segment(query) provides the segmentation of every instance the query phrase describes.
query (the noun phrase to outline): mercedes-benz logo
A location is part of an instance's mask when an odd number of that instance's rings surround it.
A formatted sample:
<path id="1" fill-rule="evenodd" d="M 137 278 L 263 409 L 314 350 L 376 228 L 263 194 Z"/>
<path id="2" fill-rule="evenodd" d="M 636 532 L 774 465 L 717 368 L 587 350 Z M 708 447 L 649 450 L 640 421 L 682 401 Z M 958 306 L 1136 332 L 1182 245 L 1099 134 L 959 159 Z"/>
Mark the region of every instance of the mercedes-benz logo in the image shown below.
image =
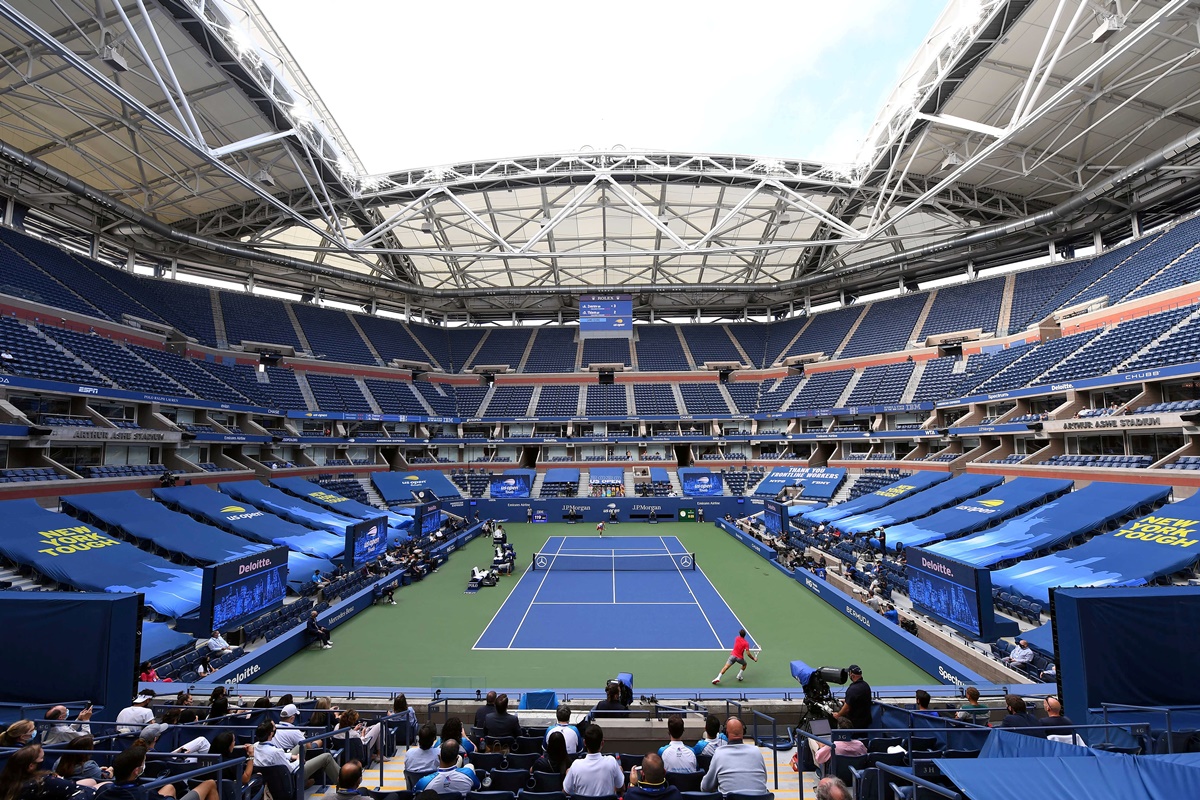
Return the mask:
<path id="1" fill-rule="evenodd" d="M 538 556 L 535 562 L 536 566 L 543 568 L 547 566 L 548 560 L 543 556 Z"/>
<path id="2" fill-rule="evenodd" d="M 682 557 L 680 562 L 682 567 L 690 567 L 692 564 L 692 558 L 686 555 Z"/>

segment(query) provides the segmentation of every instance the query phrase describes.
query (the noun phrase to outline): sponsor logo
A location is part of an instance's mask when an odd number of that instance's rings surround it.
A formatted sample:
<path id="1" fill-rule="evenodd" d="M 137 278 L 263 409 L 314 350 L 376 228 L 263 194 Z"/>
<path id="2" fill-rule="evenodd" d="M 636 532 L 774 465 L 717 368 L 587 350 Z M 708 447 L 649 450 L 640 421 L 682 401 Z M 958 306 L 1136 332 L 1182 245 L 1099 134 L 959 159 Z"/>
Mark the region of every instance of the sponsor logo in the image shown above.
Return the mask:
<path id="1" fill-rule="evenodd" d="M 334 625 L 352 615 L 357 610 L 352 606 L 343 609 L 336 614 L 328 618 L 327 624 Z"/>
<path id="2" fill-rule="evenodd" d="M 251 677 L 259 672 L 261 668 L 258 664 L 253 664 L 240 671 L 230 678 L 225 681 L 226 685 L 231 685 L 239 683 Z"/>
<path id="3" fill-rule="evenodd" d="M 1005 501 L 1001 500 L 981 500 L 979 504 L 986 506 L 990 508 L 995 508 L 1003 505 Z"/>
<path id="4" fill-rule="evenodd" d="M 804 585 L 808 588 L 815 593 L 820 594 L 821 590 L 819 585 L 813 580 L 805 576 L 804 581 Z"/>
<path id="5" fill-rule="evenodd" d="M 1 376 L 0 377 L 0 384 L 9 384 L 10 382 L 9 378 Z"/>
<path id="6" fill-rule="evenodd" d="M 866 628 L 871 628 L 871 620 L 852 606 L 848 604 L 845 607 L 845 612 L 847 616 L 849 616 L 857 621 Z"/>
<path id="7" fill-rule="evenodd" d="M 1051 391 L 1062 391 L 1074 388 L 1073 384 L 1069 382 L 1063 383 L 1053 384 L 1049 387 Z"/>
<path id="8" fill-rule="evenodd" d="M 940 664 L 938 667 L 938 673 L 939 677 L 956 685 L 961 686 L 965 685 L 963 681 L 957 676 L 949 672 Z"/>
<path id="9" fill-rule="evenodd" d="M 263 568 L 272 566 L 271 560 L 267 559 L 260 559 L 260 560 L 245 564 L 239 565 L 238 572 L 239 575 L 243 575 Z"/>
<path id="10" fill-rule="evenodd" d="M 413 475 L 409 475 L 404 478 L 405 482 L 406 481 L 418 482 L 422 480 L 419 476 Z"/>
<path id="11" fill-rule="evenodd" d="M 244 512 L 247 510 L 245 508 L 240 506 L 234 505 L 229 505 L 221 509 L 221 513 L 237 513 Z"/>
<path id="12" fill-rule="evenodd" d="M 76 390 L 81 393 L 88 394 L 98 395 L 100 390 L 98 388 L 92 387 L 81 386 Z"/>
<path id="13" fill-rule="evenodd" d="M 953 570 L 947 565 L 942 563 L 930 561 L 924 556 L 921 556 L 921 566 L 926 569 L 950 577 L 954 576 Z"/>

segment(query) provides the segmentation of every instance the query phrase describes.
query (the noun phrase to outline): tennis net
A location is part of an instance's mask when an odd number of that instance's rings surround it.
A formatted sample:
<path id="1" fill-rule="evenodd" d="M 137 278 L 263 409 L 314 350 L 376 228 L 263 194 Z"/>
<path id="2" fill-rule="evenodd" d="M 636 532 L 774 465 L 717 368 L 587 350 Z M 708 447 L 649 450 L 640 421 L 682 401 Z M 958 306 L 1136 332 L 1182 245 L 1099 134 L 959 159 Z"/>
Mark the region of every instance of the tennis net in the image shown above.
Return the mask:
<path id="1" fill-rule="evenodd" d="M 594 571 L 663 571 L 696 570 L 695 553 L 610 554 L 534 552 L 531 566 L 535 570 Z"/>

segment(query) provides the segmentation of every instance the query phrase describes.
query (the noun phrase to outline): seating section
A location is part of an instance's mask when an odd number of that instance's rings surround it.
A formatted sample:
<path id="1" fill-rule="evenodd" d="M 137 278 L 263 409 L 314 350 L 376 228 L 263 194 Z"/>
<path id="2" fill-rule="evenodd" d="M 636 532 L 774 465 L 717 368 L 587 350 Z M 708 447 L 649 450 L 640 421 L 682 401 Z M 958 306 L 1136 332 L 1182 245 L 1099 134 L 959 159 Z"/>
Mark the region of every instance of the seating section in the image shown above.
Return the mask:
<path id="1" fill-rule="evenodd" d="M 1008 332 L 1013 333 L 1020 331 L 1044 317 L 1034 315 L 1046 306 L 1049 299 L 1057 293 L 1082 269 L 1090 262 L 1084 260 L 1051 266 L 1016 273 L 1012 297 L 1008 327 Z"/>
<path id="2" fill-rule="evenodd" d="M 580 387 L 576 385 L 557 386 L 553 385 L 544 385 L 541 390 L 535 412 L 535 416 L 542 417 L 573 417 L 577 415 L 579 392 Z"/>
<path id="3" fill-rule="evenodd" d="M 735 340 L 750 359 L 752 368 L 763 368 L 771 363 L 766 358 L 770 334 L 784 325 L 791 324 L 791 334 L 781 334 L 782 342 L 777 344 L 778 349 L 784 347 L 802 326 L 804 321 L 803 316 L 794 319 L 766 326 L 758 324 L 736 324 L 724 326 L 730 335 Z M 771 361 L 777 358 L 777 353 L 773 353 Z"/>
<path id="4" fill-rule="evenodd" d="M 44 468 L 22 468 L 0 469 L 0 483 L 38 482 L 56 480 L 68 480 L 69 476 L 57 472 L 54 468 L 48 467 Z"/>
<path id="5" fill-rule="evenodd" d="M 431 383 L 427 381 L 414 381 L 412 385 L 428 404 L 432 410 L 435 416 L 452 417 L 456 415 L 455 397 L 452 387 Z"/>
<path id="6" fill-rule="evenodd" d="M 591 364 L 622 364 L 626 366 L 632 366 L 629 341 L 621 338 L 584 339 L 581 365 L 585 368 Z"/>
<path id="7" fill-rule="evenodd" d="M 917 338 L 922 341 L 931 336 L 965 330 L 979 329 L 985 332 L 995 332 L 998 322 L 1006 279 L 1001 277 L 984 280 L 975 280 L 938 289 L 929 313 Z"/>
<path id="8" fill-rule="evenodd" d="M 523 371 L 527 373 L 567 373 L 575 371 L 578 352 L 574 331 L 567 329 L 542 327 L 537 330 L 533 345 Z"/>
<path id="9" fill-rule="evenodd" d="M 1074 298 L 1073 304 L 1107 296 L 1111 305 L 1121 301 L 1165 267 L 1193 248 L 1200 239 L 1200 220 L 1192 219 L 1183 222 L 1146 241 L 1128 260 L 1112 270 Z"/>
<path id="10" fill-rule="evenodd" d="M 1125 300 L 1133 300 L 1200 280 L 1200 244 L 1194 244 L 1185 254 L 1171 263 L 1148 281 L 1126 296 Z"/>
<path id="11" fill-rule="evenodd" d="M 811 410 L 834 407 L 854 374 L 854 370 L 840 370 L 836 371 L 817 373 L 809 376 L 807 381 L 791 404 L 790 410 Z"/>
<path id="12" fill-rule="evenodd" d="M 759 399 L 759 413 L 773 413 L 781 411 L 784 405 L 792 393 L 805 377 L 800 375 L 791 375 L 773 381 L 764 381 L 762 385 L 762 392 Z"/>
<path id="13" fill-rule="evenodd" d="M 205 371 L 192 360 L 167 351 L 131 344 L 126 347 L 141 359 L 149 363 L 198 397 L 214 401 L 241 404 L 253 403 L 250 399 Z"/>
<path id="14" fill-rule="evenodd" d="M 811 322 L 781 356 L 785 357 L 818 352 L 822 352 L 831 357 L 835 354 L 853 325 L 865 311 L 862 306 L 854 306 L 816 315 L 811 318 Z"/>
<path id="15" fill-rule="evenodd" d="M 725 325 L 685 324 L 678 327 L 697 366 L 702 366 L 707 362 L 732 362 L 745 363 L 745 359 L 730 336 L 729 330 Z M 639 369 L 646 369 L 642 363 L 639 349 Z M 757 342 L 757 347 L 761 350 L 761 338 Z M 755 366 L 759 361 L 751 354 Z"/>
<path id="16" fill-rule="evenodd" d="M 91 316 L 107 318 L 106 314 L 37 266 L 25 256 L 6 244 L 0 244 L 0 293 L 5 294 Z M 5 229 L 0 229 L 9 236 L 16 235 Z"/>
<path id="17" fill-rule="evenodd" d="M 428 412 L 413 392 L 410 383 L 369 378 L 364 380 L 368 389 L 383 413 L 410 415 L 424 415 Z"/>
<path id="18" fill-rule="evenodd" d="M 85 478 L 133 478 L 160 477 L 166 470 L 165 466 L 161 464 L 141 464 L 139 465 L 111 465 L 83 467 L 77 471 Z"/>
<path id="19" fill-rule="evenodd" d="M 1142 318 L 1127 321 L 1109 329 L 1046 373 L 1044 382 L 1061 382 L 1105 374 L 1163 334 L 1189 314 L 1195 311 L 1196 307 L 1185 307 Z"/>
<path id="20" fill-rule="evenodd" d="M 291 346 L 300 351 L 304 350 L 282 300 L 276 298 L 237 292 L 221 292 L 220 300 L 227 339 L 230 344 L 237 344 L 247 341 Z"/>
<path id="21" fill-rule="evenodd" d="M 524 417 L 530 414 L 529 408 L 533 392 L 533 386 L 497 386 L 485 410 L 486 417 Z"/>
<path id="22" fill-rule="evenodd" d="M 1045 466 L 1082 467 L 1131 468 L 1148 468 L 1154 461 L 1153 457 L 1146 455 L 1055 455 L 1040 463 Z"/>
<path id="23" fill-rule="evenodd" d="M 628 416 L 629 413 L 627 403 L 626 388 L 624 384 L 608 385 L 591 384 L 587 386 L 586 402 L 586 414 L 600 416 Z"/>
<path id="24" fill-rule="evenodd" d="M 459 417 L 473 417 L 478 416 L 480 406 L 489 391 L 488 387 L 468 386 L 466 387 L 443 387 L 447 390 L 452 389 L 455 396 L 455 404 Z"/>
<path id="25" fill-rule="evenodd" d="M 679 414 L 678 406 L 673 392 L 669 384 L 634 384 L 633 388 L 635 409 L 634 413 L 639 416 L 673 416 Z"/>
<path id="26" fill-rule="evenodd" d="M 639 371 L 685 371 L 691 368 L 683 349 L 675 326 L 646 325 L 636 327 L 638 338 L 635 346 Z"/>
<path id="27" fill-rule="evenodd" d="M 315 357 L 333 361 L 370 365 L 379 364 L 345 311 L 324 308 L 310 304 L 296 303 L 292 308 Z"/>
<path id="28" fill-rule="evenodd" d="M 113 269 L 108 275 L 120 284 L 124 280 L 134 282 L 144 305 L 153 306 L 171 324 L 186 335 L 210 346 L 224 346 L 224 342 L 218 340 L 214 318 L 213 295 L 215 290 L 182 282 L 145 278 L 137 278 Z"/>
<path id="29" fill-rule="evenodd" d="M 975 389 L 975 393 L 991 393 L 1012 390 L 1029 384 L 1055 365 L 1065 360 L 1073 353 L 1099 335 L 1100 330 L 1092 330 L 1059 338 L 1031 348 L 1026 348 L 1027 352 L 1000 373 L 982 383 Z"/>
<path id="30" fill-rule="evenodd" d="M 872 366 L 865 368 L 845 404 L 852 406 L 899 403 L 911 377 L 914 367 L 914 362 L 901 362 L 892 364 Z"/>
<path id="31" fill-rule="evenodd" d="M 906 350 L 913 337 L 913 329 L 928 299 L 928 293 L 916 293 L 872 303 L 867 310 L 863 320 L 839 356 L 845 358 Z"/>
<path id="32" fill-rule="evenodd" d="M 911 401 L 915 403 L 926 402 L 935 402 L 952 396 L 950 392 L 956 381 L 956 377 L 953 372 L 954 367 L 959 359 L 952 357 L 943 357 L 926 361 L 924 369 Z"/>
<path id="33" fill-rule="evenodd" d="M 467 371 L 475 365 L 506 365 L 515 372 L 520 365 L 531 337 L 531 330 L 522 328 L 496 328 L 489 331 L 475 354 L 467 365 Z"/>
<path id="34" fill-rule="evenodd" d="M 83 333 L 67 329 L 41 326 L 42 333 L 55 340 L 86 361 L 122 388 L 129 390 L 174 395 L 186 394 L 183 388 L 148 365 L 118 343 L 95 334 Z"/>
<path id="35" fill-rule="evenodd" d="M 1075 297 L 1081 293 L 1111 270 L 1121 264 L 1146 244 L 1145 240 L 1139 240 L 1108 251 L 1094 258 L 1079 269 L 1070 280 L 1031 316 L 1030 322 L 1041 320 L 1060 308 L 1072 305 Z"/>
<path id="36" fill-rule="evenodd" d="M 1126 367 L 1131 370 L 1148 368 L 1195 361 L 1200 350 L 1200 317 L 1186 321 L 1170 336 L 1152 345 L 1148 350 L 1131 361 Z"/>
<path id="37" fill-rule="evenodd" d="M 344 376 L 307 373 L 305 377 L 316 401 L 319 409 L 357 413 L 372 413 L 372 408 L 354 379 Z"/>
<path id="38" fill-rule="evenodd" d="M 432 359 L 420 346 L 406 327 L 401 321 L 377 316 L 363 315 L 355 315 L 355 320 L 385 364 L 398 360 L 409 362 L 428 362 Z M 434 363 L 430 366 L 445 366 Z"/>
<path id="39" fill-rule="evenodd" d="M 0 369 L 7 373 L 37 379 L 94 385 L 101 384 L 101 379 L 41 336 L 28 326 L 10 317 L 0 317 L 0 349 L 12 355 L 12 359 L 0 359 Z"/>
<path id="40" fill-rule="evenodd" d="M 713 383 L 679 383 L 680 392 L 685 404 L 686 413 L 694 416 L 715 414 L 726 415 L 730 413 L 728 406 L 717 384 Z"/>
<path id="41" fill-rule="evenodd" d="M 734 381 L 726 385 L 726 390 L 733 400 L 736 407 L 736 412 L 740 414 L 751 414 L 756 412 L 759 394 L 762 387 L 761 382 L 751 381 Z"/>

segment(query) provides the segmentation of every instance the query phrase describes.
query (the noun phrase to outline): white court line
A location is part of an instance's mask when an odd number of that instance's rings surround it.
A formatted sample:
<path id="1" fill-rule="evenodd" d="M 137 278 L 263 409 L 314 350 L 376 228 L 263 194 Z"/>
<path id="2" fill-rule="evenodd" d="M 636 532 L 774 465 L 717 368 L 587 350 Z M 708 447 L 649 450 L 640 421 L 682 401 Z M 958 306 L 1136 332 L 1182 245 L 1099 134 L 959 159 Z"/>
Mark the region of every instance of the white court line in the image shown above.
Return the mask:
<path id="1" fill-rule="evenodd" d="M 530 563 L 523 574 L 513 586 L 503 603 L 498 607 L 471 649 L 473 650 L 480 649 L 503 649 L 501 648 L 478 648 L 478 643 L 486 633 L 492 624 L 504 609 L 508 602 L 512 599 L 514 590 L 529 572 L 532 571 L 532 563 Z"/>
<path id="2" fill-rule="evenodd" d="M 724 647 L 716 648 L 691 649 L 685 648 L 642 648 L 623 646 L 618 647 L 604 648 L 573 648 L 551 647 L 524 647 L 520 648 L 510 647 L 492 647 L 474 648 L 483 651 L 499 651 L 506 652 L 514 650 L 523 651 L 570 652 L 610 652 L 619 651 L 642 652 L 681 652 L 692 653 L 713 652 L 728 653 L 728 648 Z"/>
<path id="3" fill-rule="evenodd" d="M 721 644 L 720 636 L 716 631 L 703 606 L 696 597 L 692 588 L 681 568 L 677 565 L 676 567 L 677 571 L 684 583 L 688 587 L 688 591 L 692 598 L 694 603 L 699 610 L 710 629 L 713 633 L 718 645 Z M 664 537 L 659 537 L 664 549 L 668 549 Z M 722 602 L 725 602 L 723 596 L 717 591 L 718 596 L 721 596 Z M 677 537 L 673 537 L 682 546 Z M 698 565 L 695 564 L 697 572 L 699 569 Z M 705 576 L 705 580 L 708 581 L 707 576 Z M 688 552 L 685 547 L 685 553 Z M 726 602 L 726 606 L 728 609 L 728 605 Z M 733 615 L 736 619 L 736 614 Z"/>
<path id="4" fill-rule="evenodd" d="M 511 638 L 507 649 L 511 649 L 512 645 L 534 604 L 537 596 L 543 586 L 546 579 L 552 570 L 547 569 L 538 585 L 533 596 L 530 600 L 525 613 L 523 615 Z M 565 538 L 560 541 L 556 555 L 562 551 L 562 544 Z"/>
<path id="5" fill-rule="evenodd" d="M 555 602 L 539 602 L 533 603 L 534 605 L 545 606 L 557 605 L 572 606 L 593 605 L 597 606 L 630 605 L 640 606 L 645 605 L 652 606 L 656 605 L 667 606 L 687 606 L 698 605 L 694 602 L 639 602 L 635 601 L 629 602 L 616 602 L 612 603 L 594 602 Z"/>

